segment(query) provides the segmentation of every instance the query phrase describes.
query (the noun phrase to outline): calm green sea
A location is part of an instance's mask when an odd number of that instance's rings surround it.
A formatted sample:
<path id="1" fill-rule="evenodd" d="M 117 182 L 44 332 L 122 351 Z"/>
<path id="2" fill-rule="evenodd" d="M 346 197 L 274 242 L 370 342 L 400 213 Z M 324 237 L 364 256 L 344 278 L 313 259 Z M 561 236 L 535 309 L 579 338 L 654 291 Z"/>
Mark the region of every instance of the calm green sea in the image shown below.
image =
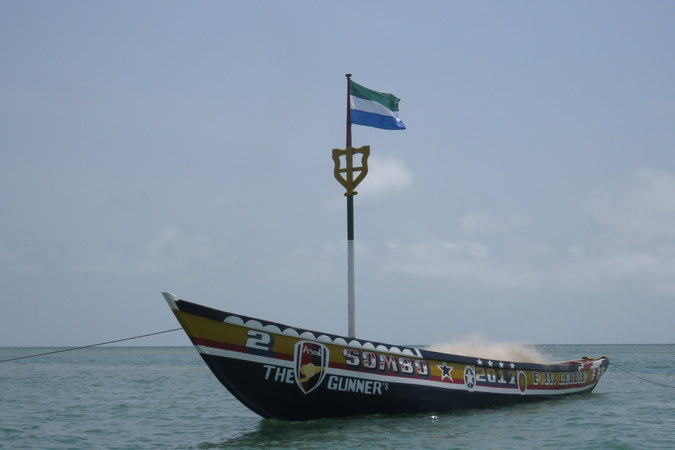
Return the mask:
<path id="1" fill-rule="evenodd" d="M 541 448 L 616 449 L 675 448 L 675 389 L 656 385 L 623 372 L 620 368 L 646 379 L 666 385 L 675 385 L 675 345 L 587 345 L 583 346 L 540 346 L 541 350 L 561 360 L 585 356 L 609 356 L 612 363 L 594 393 L 560 400 L 491 409 L 454 411 L 427 415 L 371 416 L 292 423 L 261 419 L 239 403 L 219 384 L 193 348 L 129 347 L 97 347 L 36 358 L 0 363 L 0 447 L 40 449 L 187 448 L 426 448 L 434 449 L 471 448 Z M 0 360 L 50 350 L 42 348 L 0 348 Z"/>

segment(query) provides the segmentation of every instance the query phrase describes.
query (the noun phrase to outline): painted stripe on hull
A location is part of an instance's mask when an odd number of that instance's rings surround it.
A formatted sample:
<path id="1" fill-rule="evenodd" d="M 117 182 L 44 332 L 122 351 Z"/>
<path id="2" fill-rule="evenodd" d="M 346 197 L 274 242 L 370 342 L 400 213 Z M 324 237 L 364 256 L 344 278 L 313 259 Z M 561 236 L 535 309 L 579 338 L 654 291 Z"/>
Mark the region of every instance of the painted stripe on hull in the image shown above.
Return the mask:
<path id="1" fill-rule="evenodd" d="M 357 378 L 370 381 L 408 385 L 414 385 L 437 389 L 469 391 L 464 384 L 460 384 L 389 374 L 381 374 L 336 368 L 332 364 L 326 369 L 326 373 L 342 377 Z M 294 361 L 216 348 L 197 345 L 195 347 L 200 354 L 238 360 L 263 365 L 274 366 L 292 370 Z M 594 387 L 598 382 L 580 385 L 558 386 L 528 386 L 526 395 L 533 396 L 555 396 L 582 392 Z M 470 391 L 519 396 L 523 396 L 516 385 L 501 387 L 485 386 L 477 385 Z"/>
<path id="2" fill-rule="evenodd" d="M 542 400 L 548 396 L 511 395 L 488 392 L 430 388 L 395 382 L 385 383 L 372 381 L 358 393 L 348 382 L 349 378 L 334 374 L 327 375 L 322 385 L 306 395 L 296 385 L 291 368 L 261 364 L 254 362 L 206 354 L 201 354 L 204 360 L 224 386 L 239 400 L 250 409 L 263 417 L 284 420 L 302 420 L 326 417 L 337 417 L 378 413 L 389 414 L 435 412 L 459 408 L 491 407 L 501 405 Z M 588 387 L 576 393 L 589 392 L 593 387 Z"/>

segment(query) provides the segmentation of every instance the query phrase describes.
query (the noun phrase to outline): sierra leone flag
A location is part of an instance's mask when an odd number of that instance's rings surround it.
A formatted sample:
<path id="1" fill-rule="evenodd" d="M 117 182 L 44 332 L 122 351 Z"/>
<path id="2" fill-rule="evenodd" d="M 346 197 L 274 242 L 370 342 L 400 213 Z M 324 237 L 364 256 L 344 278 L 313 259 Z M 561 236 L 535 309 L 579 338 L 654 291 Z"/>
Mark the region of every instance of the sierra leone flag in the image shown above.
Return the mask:
<path id="1" fill-rule="evenodd" d="M 390 130 L 402 130 L 406 128 L 403 122 L 398 118 L 399 104 L 400 99 L 392 94 L 379 92 L 369 89 L 349 80 L 350 94 L 351 123 L 360 125 L 373 127 Z"/>

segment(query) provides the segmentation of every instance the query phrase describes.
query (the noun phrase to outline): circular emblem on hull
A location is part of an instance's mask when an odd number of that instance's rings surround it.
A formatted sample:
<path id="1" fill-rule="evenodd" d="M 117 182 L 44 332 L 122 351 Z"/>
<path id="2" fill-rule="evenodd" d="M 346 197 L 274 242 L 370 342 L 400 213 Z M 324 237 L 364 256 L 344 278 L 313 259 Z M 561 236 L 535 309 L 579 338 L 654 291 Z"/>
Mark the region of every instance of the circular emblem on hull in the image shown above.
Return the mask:
<path id="1" fill-rule="evenodd" d="M 466 366 L 464 370 L 464 383 L 469 390 L 473 390 L 475 386 L 475 381 L 476 379 L 475 374 L 475 370 L 473 366 Z"/>
<path id="2" fill-rule="evenodd" d="M 525 393 L 527 389 L 527 378 L 525 373 L 521 371 L 518 371 L 518 387 L 521 393 Z"/>

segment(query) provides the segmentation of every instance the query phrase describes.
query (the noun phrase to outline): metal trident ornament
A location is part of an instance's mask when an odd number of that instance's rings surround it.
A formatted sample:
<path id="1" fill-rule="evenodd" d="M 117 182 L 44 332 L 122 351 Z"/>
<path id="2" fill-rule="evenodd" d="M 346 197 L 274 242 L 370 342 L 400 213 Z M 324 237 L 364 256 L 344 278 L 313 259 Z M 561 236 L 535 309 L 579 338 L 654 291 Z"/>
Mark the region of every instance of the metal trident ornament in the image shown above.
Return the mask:
<path id="1" fill-rule="evenodd" d="M 364 146 L 359 148 L 355 148 L 348 146 L 346 150 L 338 149 L 332 149 L 332 158 L 334 162 L 334 177 L 346 190 L 345 196 L 350 196 L 358 194 L 354 189 L 366 177 L 368 170 L 368 166 L 367 162 L 370 154 L 370 146 Z M 355 154 L 361 154 L 361 159 L 360 166 L 355 166 L 353 158 Z M 345 155 L 346 164 L 346 168 L 341 168 L 341 157 Z"/>

